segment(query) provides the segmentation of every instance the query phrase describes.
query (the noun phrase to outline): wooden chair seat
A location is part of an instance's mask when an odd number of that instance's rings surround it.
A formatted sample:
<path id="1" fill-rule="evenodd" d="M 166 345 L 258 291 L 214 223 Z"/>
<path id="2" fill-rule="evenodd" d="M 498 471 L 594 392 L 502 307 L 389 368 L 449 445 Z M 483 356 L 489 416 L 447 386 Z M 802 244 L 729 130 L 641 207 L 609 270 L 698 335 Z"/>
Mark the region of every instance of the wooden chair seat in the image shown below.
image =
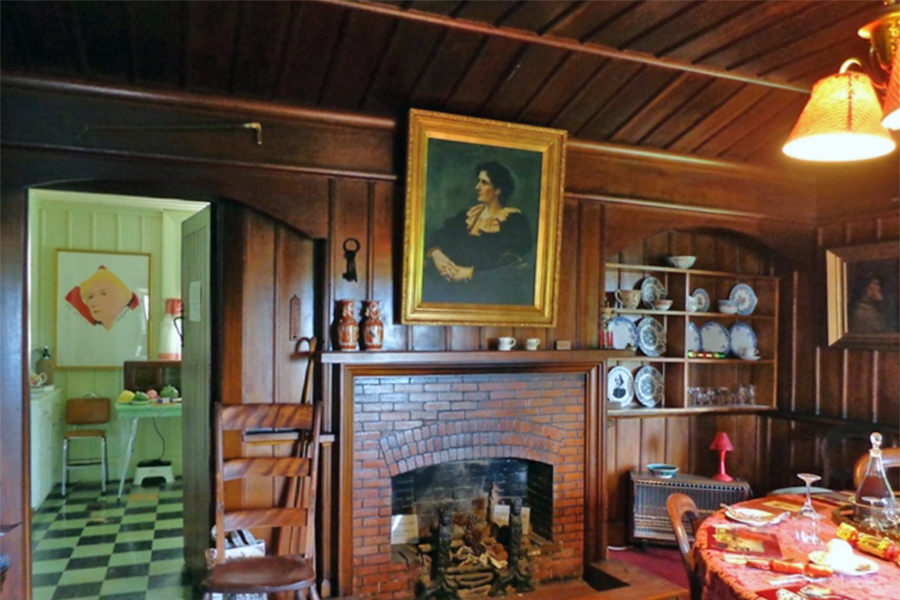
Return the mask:
<path id="1" fill-rule="evenodd" d="M 105 430 L 93 429 L 95 430 L 71 430 L 64 433 L 64 438 L 76 438 L 99 437 L 105 437 Z"/>
<path id="2" fill-rule="evenodd" d="M 299 590 L 312 587 L 315 582 L 315 571 L 309 560 L 302 557 L 278 556 L 245 558 L 217 565 L 209 572 L 203 583 L 204 587 L 228 594 L 261 593 L 270 593 Z"/>

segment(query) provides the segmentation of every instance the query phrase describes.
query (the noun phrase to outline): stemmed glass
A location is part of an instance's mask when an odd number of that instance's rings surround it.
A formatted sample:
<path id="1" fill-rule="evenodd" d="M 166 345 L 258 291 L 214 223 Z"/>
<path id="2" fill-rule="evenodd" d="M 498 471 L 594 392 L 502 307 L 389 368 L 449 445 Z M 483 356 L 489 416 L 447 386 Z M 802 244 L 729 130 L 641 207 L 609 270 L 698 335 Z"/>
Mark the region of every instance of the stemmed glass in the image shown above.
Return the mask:
<path id="1" fill-rule="evenodd" d="M 809 473 L 801 473 L 796 475 L 806 483 L 806 498 L 803 505 L 795 516 L 795 540 L 802 545 L 815 546 L 821 545 L 822 541 L 818 536 L 818 523 L 821 518 L 813 506 L 811 496 L 811 484 L 822 479 L 817 475 Z"/>

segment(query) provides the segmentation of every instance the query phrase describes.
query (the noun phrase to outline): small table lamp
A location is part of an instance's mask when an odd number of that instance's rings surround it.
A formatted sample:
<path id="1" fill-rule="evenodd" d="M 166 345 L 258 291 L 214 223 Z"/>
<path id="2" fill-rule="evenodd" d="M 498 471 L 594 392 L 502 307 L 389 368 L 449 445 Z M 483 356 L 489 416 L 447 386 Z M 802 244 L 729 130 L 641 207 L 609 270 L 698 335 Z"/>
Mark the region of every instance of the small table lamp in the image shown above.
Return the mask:
<path id="1" fill-rule="evenodd" d="M 711 477 L 718 481 L 733 481 L 733 478 L 725 472 L 725 453 L 735 449 L 726 432 L 718 431 L 710 447 L 711 450 L 715 450 L 719 452 L 719 472 Z"/>

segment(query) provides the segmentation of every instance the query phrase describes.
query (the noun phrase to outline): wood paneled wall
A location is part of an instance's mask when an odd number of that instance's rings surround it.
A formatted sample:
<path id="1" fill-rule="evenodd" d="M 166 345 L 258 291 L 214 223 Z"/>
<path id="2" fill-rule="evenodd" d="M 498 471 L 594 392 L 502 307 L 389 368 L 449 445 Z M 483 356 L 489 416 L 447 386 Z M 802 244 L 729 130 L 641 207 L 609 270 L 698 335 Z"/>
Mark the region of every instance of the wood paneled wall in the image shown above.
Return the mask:
<path id="1" fill-rule="evenodd" d="M 128 194 L 178 196 L 218 202 L 226 198 L 266 215 L 292 231 L 320 240 L 325 260 L 316 269 L 322 276 L 311 328 L 331 346 L 327 334 L 335 300 L 375 298 L 384 302 L 386 350 L 486 350 L 497 336 L 541 337 L 543 348 L 558 340 L 570 340 L 576 348 L 596 347 L 606 257 L 636 248 L 648 259 L 672 247 L 716 257 L 725 269 L 752 266 L 760 255 L 791 274 L 782 281 L 783 338 L 779 405 L 788 409 L 815 405 L 815 381 L 828 388 L 845 384 L 814 376 L 815 318 L 802 308 L 818 298 L 812 286 L 816 276 L 815 197 L 811 180 L 784 173 L 606 145 L 570 143 L 567 159 L 559 324 L 556 329 L 404 326 L 398 322 L 403 226 L 402 147 L 405 134 L 390 120 L 316 113 L 290 107 L 160 94 L 131 95 L 20 81 L 4 87 L 2 117 L 3 279 L 4 336 L 0 346 L 4 377 L 2 383 L 4 432 L 24 417 L 7 398 L 22 398 L 23 335 L 7 335 L 7 325 L 24 313 L 22 252 L 6 252 L 7 241 L 24 240 L 24 189 L 53 182 L 63 189 L 104 188 Z M 742 417 L 674 417 L 617 423 L 608 433 L 611 518 L 621 517 L 622 501 L 615 478 L 631 467 L 663 456 L 696 472 L 712 472 L 714 465 L 702 433 L 722 428 L 732 434 L 744 463 L 764 463 L 771 436 Z M 263 378 L 258 389 L 272 388 L 272 321 L 280 296 L 278 275 L 271 263 L 241 275 L 253 289 L 242 291 L 225 315 L 239 325 L 239 335 L 257 340 L 266 351 L 231 364 L 222 395 L 227 401 L 252 380 Z M 186 125 L 249 119 L 263 122 L 265 144 L 255 146 L 249 132 L 168 134 L 130 129 L 96 133 L 83 146 L 72 143 L 85 126 Z M 250 249 L 279 248 L 277 232 L 266 227 L 260 232 L 237 228 Z M 351 236 L 363 246 L 356 258 L 358 282 L 345 281 L 342 244 Z M 879 354 L 851 361 L 868 361 L 873 379 L 894 374 Z M 737 473 L 766 487 L 768 474 L 732 464 Z M 2 472 L 3 503 L 16 501 L 6 483 L 22 476 L 20 471 Z M 892 393 L 896 385 L 881 382 L 877 394 Z M 897 405 L 879 399 L 880 415 Z M 233 256 L 227 266 L 238 267 L 247 257 Z M 714 243 L 694 234 L 715 231 Z M 46 115 L 53 115 L 53 127 L 47 126 Z"/>

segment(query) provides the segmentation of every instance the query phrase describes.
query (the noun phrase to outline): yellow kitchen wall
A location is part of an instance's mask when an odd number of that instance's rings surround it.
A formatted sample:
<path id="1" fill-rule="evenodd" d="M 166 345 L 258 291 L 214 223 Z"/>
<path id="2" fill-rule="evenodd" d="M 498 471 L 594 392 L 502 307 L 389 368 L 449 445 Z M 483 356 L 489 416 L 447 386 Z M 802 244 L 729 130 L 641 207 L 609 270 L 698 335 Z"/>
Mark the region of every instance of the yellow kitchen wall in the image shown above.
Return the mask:
<path id="1" fill-rule="evenodd" d="M 57 249 L 142 253 L 150 255 L 150 305 L 148 359 L 156 359 L 165 298 L 180 296 L 181 223 L 207 204 L 177 200 L 91 194 L 35 189 L 29 194 L 30 274 L 29 292 L 31 365 L 32 371 L 44 345 L 56 356 L 56 271 Z M 154 423 L 165 440 L 165 459 L 171 460 L 175 474 L 180 476 L 182 469 L 181 423 L 177 419 L 161 418 L 141 420 L 127 477 L 133 477 L 134 466 L 139 460 L 159 458 L 164 446 L 154 427 Z M 123 388 L 123 368 L 58 368 L 54 370 L 54 385 L 64 390 L 63 398 L 73 398 L 92 393 L 115 401 Z M 112 481 L 119 479 L 126 452 L 131 422 L 117 420 L 114 412 L 108 431 L 109 476 Z M 96 479 L 96 472 L 90 469 L 72 471 L 73 480 Z M 62 474 L 54 467 L 54 481 L 59 482 Z M 48 440 L 32 440 L 32 444 L 43 443 L 50 445 Z"/>

